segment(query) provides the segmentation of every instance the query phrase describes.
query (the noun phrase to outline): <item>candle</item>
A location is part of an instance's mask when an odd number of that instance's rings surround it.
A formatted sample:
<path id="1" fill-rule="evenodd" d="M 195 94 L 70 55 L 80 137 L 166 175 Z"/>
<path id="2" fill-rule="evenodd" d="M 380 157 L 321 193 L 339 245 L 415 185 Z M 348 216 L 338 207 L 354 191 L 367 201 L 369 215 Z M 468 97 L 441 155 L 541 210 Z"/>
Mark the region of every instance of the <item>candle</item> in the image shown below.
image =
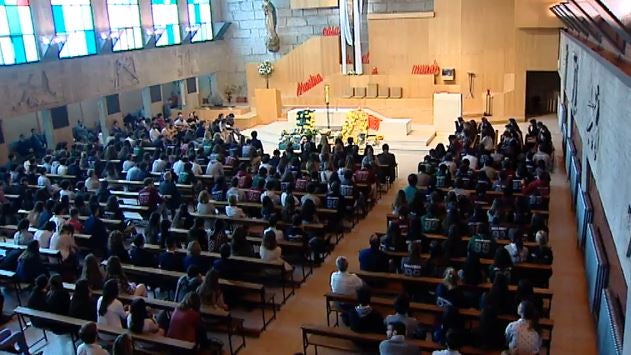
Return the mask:
<path id="1" fill-rule="evenodd" d="M 325 102 L 327 105 L 330 101 L 330 87 L 327 83 L 324 87 L 325 95 Z"/>

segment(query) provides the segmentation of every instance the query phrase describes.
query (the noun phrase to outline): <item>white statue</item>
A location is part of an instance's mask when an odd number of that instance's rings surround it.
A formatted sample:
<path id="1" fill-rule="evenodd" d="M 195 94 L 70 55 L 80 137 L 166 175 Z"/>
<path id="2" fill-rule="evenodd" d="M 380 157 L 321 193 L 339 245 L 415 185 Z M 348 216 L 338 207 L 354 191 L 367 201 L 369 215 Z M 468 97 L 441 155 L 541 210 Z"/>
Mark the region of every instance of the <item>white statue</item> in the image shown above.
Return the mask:
<path id="1" fill-rule="evenodd" d="M 276 8 L 270 0 L 263 0 L 262 4 L 262 8 L 264 12 L 265 16 L 265 23 L 267 31 L 266 44 L 268 51 L 273 52 L 278 52 L 280 48 L 280 41 L 277 32 L 276 33 L 277 17 Z"/>

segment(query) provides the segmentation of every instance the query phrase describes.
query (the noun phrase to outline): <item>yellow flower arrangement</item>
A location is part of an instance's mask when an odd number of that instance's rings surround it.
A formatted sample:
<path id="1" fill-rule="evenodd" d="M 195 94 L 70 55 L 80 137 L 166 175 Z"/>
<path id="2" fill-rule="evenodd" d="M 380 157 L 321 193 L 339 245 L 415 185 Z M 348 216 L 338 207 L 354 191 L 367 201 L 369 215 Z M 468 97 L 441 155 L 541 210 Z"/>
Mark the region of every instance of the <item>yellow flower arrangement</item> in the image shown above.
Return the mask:
<path id="1" fill-rule="evenodd" d="M 361 110 L 349 111 L 342 127 L 341 135 L 343 140 L 346 141 L 348 137 L 356 138 L 360 134 L 366 134 L 368 129 L 368 115 L 363 111 Z"/>

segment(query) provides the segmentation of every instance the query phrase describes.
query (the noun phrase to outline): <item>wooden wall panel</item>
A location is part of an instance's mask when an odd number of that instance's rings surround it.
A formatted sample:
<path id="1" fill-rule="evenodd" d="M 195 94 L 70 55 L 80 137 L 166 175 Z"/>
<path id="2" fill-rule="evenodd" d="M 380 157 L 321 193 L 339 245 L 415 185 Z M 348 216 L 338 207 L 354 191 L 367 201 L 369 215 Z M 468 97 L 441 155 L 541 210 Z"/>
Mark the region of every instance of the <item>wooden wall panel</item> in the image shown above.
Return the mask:
<path id="1" fill-rule="evenodd" d="M 429 46 L 429 22 L 436 20 L 432 18 L 414 18 L 412 19 L 384 20 L 369 20 L 368 29 L 369 34 L 370 62 L 369 67 L 374 67 L 378 68 L 380 74 L 410 74 L 413 65 L 418 64 L 432 64 L 435 58 L 433 58 L 428 50 Z"/>
<path id="2" fill-rule="evenodd" d="M 290 5 L 291 9 L 307 9 L 320 8 L 337 7 L 339 3 L 338 4 L 338 0 L 291 0 Z"/>
<path id="3" fill-rule="evenodd" d="M 517 28 L 559 28 L 564 27 L 562 23 L 549 9 L 552 5 L 558 4 L 559 0 L 515 0 L 515 24 Z"/>

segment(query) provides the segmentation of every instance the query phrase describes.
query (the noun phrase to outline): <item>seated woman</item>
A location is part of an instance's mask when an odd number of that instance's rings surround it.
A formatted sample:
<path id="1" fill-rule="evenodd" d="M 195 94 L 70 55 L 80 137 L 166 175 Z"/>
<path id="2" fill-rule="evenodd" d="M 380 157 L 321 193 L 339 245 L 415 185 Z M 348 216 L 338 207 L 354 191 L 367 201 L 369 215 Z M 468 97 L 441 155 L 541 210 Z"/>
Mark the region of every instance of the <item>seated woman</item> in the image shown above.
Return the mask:
<path id="1" fill-rule="evenodd" d="M 78 249 L 74 237 L 74 228 L 70 225 L 63 225 L 60 231 L 52 235 L 50 242 L 50 248 L 52 249 L 59 250 L 62 258 L 62 263 L 67 265 L 67 267 L 74 267 L 76 261 L 75 259 L 75 255 Z"/>
<path id="2" fill-rule="evenodd" d="M 462 290 L 458 284 L 458 277 L 454 268 L 449 267 L 445 270 L 443 282 L 436 287 L 436 304 L 443 308 L 450 307 L 461 308 L 465 303 L 465 299 Z"/>
<path id="3" fill-rule="evenodd" d="M 49 290 L 47 294 L 47 306 L 48 312 L 54 313 L 62 315 L 67 315 L 69 311 L 70 305 L 70 296 L 68 292 L 64 289 L 63 285 L 63 281 L 61 275 L 55 274 L 50 277 L 49 282 Z"/>
<path id="4" fill-rule="evenodd" d="M 263 241 L 259 249 L 259 253 L 262 260 L 272 262 L 283 262 L 285 271 L 289 271 L 293 270 L 293 267 L 281 258 L 282 252 L 281 248 L 277 245 L 276 236 L 273 231 L 268 231 L 264 233 Z"/>
<path id="5" fill-rule="evenodd" d="M 480 310 L 489 307 L 493 308 L 498 314 L 510 314 L 513 309 L 513 305 L 509 291 L 506 277 L 502 274 L 496 274 L 496 275 L 490 290 L 482 294 L 480 305 Z"/>
<path id="6" fill-rule="evenodd" d="M 199 218 L 195 218 L 193 225 L 187 234 L 187 242 L 196 241 L 199 243 L 203 250 L 209 250 L 208 240 L 208 236 L 205 227 L 205 222 L 203 218 L 197 217 Z"/>
<path id="7" fill-rule="evenodd" d="M 18 263 L 17 267 L 16 276 L 19 281 L 25 283 L 32 283 L 40 275 L 48 275 L 48 271 L 42 262 L 39 250 L 39 242 L 33 239 L 28 245 L 26 250 L 24 250 L 18 259 Z"/>
<path id="8" fill-rule="evenodd" d="M 194 219 L 191 215 L 188 210 L 188 204 L 182 203 L 173 218 L 172 226 L 173 228 L 190 229 L 193 225 Z"/>
<path id="9" fill-rule="evenodd" d="M 53 222 L 48 221 L 44 227 L 45 228 L 39 229 L 37 230 L 34 235 L 34 239 L 38 241 L 40 245 L 41 248 L 49 248 L 50 244 L 50 240 L 55 230 L 56 224 Z"/>
<path id="10" fill-rule="evenodd" d="M 201 285 L 197 289 L 197 294 L 199 295 L 200 299 L 202 305 L 218 309 L 222 309 L 228 311 L 228 306 L 224 303 L 224 299 L 222 290 L 219 284 L 219 274 L 216 270 L 212 269 L 207 272 Z"/>
<path id="11" fill-rule="evenodd" d="M 14 244 L 19 245 L 27 245 L 34 239 L 33 234 L 29 231 L 30 223 L 28 219 L 21 219 L 17 226 L 17 230 L 13 236 L 13 240 Z"/>
<path id="12" fill-rule="evenodd" d="M 225 210 L 227 217 L 241 218 L 245 218 L 247 217 L 242 209 L 237 206 L 237 197 L 234 195 L 230 195 L 228 198 L 228 206 L 226 206 Z"/>
<path id="13" fill-rule="evenodd" d="M 166 242 L 166 250 L 160 253 L 158 260 L 158 264 L 161 269 L 172 271 L 183 271 L 183 264 L 181 256 L 176 252 L 177 244 L 175 238 L 168 238 Z"/>
<path id="14" fill-rule="evenodd" d="M 528 301 L 524 301 L 519 304 L 517 312 L 520 317 L 517 321 L 511 322 L 507 327 L 505 331 L 505 339 L 511 354 L 536 354 L 540 353 L 542 342 L 538 327 L 538 316 L 534 306 Z"/>
<path id="15" fill-rule="evenodd" d="M 215 213 L 215 209 L 214 205 L 210 202 L 210 197 L 208 191 L 204 190 L 199 193 L 197 201 L 198 202 L 196 208 L 197 213 L 204 215 L 210 215 Z"/>
<path id="16" fill-rule="evenodd" d="M 199 345 L 205 343 L 206 331 L 202 322 L 200 313 L 201 303 L 199 295 L 194 292 L 190 292 L 184 296 L 184 300 L 177 306 L 172 314 L 167 333 L 167 337 L 186 341 L 193 342 Z"/>
<path id="17" fill-rule="evenodd" d="M 308 199 L 304 201 L 304 202 L 301 209 L 301 216 L 303 223 L 308 224 L 315 224 L 320 222 L 316 213 L 316 206 L 313 201 L 314 200 Z"/>
<path id="18" fill-rule="evenodd" d="M 141 234 L 137 234 L 133 240 L 133 245 L 129 253 L 130 255 L 130 262 L 134 265 L 144 267 L 156 267 L 157 264 L 156 259 L 154 254 L 144 248 L 145 241 L 145 237 Z"/>
<path id="19" fill-rule="evenodd" d="M 84 279 L 81 279 L 76 282 L 74 291 L 70 302 L 68 315 L 72 317 L 79 318 L 88 321 L 97 321 L 96 303 L 92 296 L 88 280 Z"/>
<path id="20" fill-rule="evenodd" d="M 97 259 L 94 254 L 91 253 L 85 256 L 82 270 L 81 275 L 81 279 L 85 279 L 87 281 L 88 285 L 91 290 L 100 290 L 103 288 L 104 280 L 104 274 L 99 265 Z"/>
<path id="21" fill-rule="evenodd" d="M 530 262 L 542 264 L 551 265 L 553 261 L 553 253 L 551 249 L 548 244 L 548 236 L 546 232 L 540 229 L 536 234 L 537 247 L 532 250 L 529 256 Z"/>
<path id="22" fill-rule="evenodd" d="M 407 251 L 407 245 L 405 241 L 405 238 L 401 235 L 399 225 L 390 221 L 386 235 L 382 238 L 382 246 L 385 250 L 394 252 Z"/>
<path id="23" fill-rule="evenodd" d="M 215 220 L 214 225 L 206 242 L 208 246 L 207 250 L 211 252 L 219 252 L 222 245 L 229 242 L 226 233 L 226 228 L 224 220 L 220 219 Z"/>
<path id="24" fill-rule="evenodd" d="M 119 291 L 130 295 L 146 297 L 147 293 L 146 285 L 142 284 L 137 284 L 129 281 L 122 268 L 120 259 L 116 256 L 110 256 L 107 261 L 106 268 L 106 275 L 105 277 L 106 283 L 110 280 L 116 279 L 118 283 L 118 289 Z"/>
<path id="25" fill-rule="evenodd" d="M 250 257 L 254 256 L 254 252 L 251 244 L 247 240 L 247 233 L 243 226 L 239 226 L 232 232 L 232 238 L 230 246 L 232 255 L 237 256 Z"/>
<path id="26" fill-rule="evenodd" d="M 123 239 L 124 238 L 123 234 L 119 231 L 112 231 L 109 236 L 108 243 L 108 251 L 107 256 L 117 256 L 121 263 L 131 263 L 131 259 L 128 251 L 125 247 Z"/>
<path id="27" fill-rule="evenodd" d="M 124 215 L 122 210 L 120 207 L 118 200 L 116 196 L 110 196 L 107 200 L 106 206 L 103 211 L 103 218 L 107 219 L 120 220 L 125 220 Z"/>
<path id="28" fill-rule="evenodd" d="M 96 310 L 97 308 L 97 324 L 101 325 L 105 325 L 116 328 L 122 328 L 122 322 L 127 320 L 128 313 L 120 300 L 118 300 L 119 290 L 119 284 L 116 279 L 111 279 L 106 282 L 103 289 L 103 294 L 97 301 Z M 114 337 L 110 336 L 100 335 L 101 338 L 106 341 L 112 341 Z"/>
<path id="29" fill-rule="evenodd" d="M 145 300 L 141 298 L 137 298 L 131 303 L 130 310 L 126 320 L 127 326 L 132 333 L 141 334 L 156 334 L 163 335 L 165 331 L 159 327 L 157 322 L 154 317 L 148 314 Z"/>
<path id="30" fill-rule="evenodd" d="M 187 254 L 183 260 L 183 266 L 184 270 L 188 270 L 189 266 L 196 265 L 200 271 L 205 273 L 209 267 L 208 262 L 204 262 L 203 258 L 201 256 L 201 248 L 200 244 L 196 241 L 188 242 L 187 250 Z"/>
<path id="31" fill-rule="evenodd" d="M 421 254 L 421 250 L 422 244 L 419 242 L 413 242 L 409 244 L 408 251 L 408 256 L 402 258 L 400 268 L 403 273 L 407 276 L 412 276 L 419 277 L 423 275 L 421 273 L 423 262 Z"/>

